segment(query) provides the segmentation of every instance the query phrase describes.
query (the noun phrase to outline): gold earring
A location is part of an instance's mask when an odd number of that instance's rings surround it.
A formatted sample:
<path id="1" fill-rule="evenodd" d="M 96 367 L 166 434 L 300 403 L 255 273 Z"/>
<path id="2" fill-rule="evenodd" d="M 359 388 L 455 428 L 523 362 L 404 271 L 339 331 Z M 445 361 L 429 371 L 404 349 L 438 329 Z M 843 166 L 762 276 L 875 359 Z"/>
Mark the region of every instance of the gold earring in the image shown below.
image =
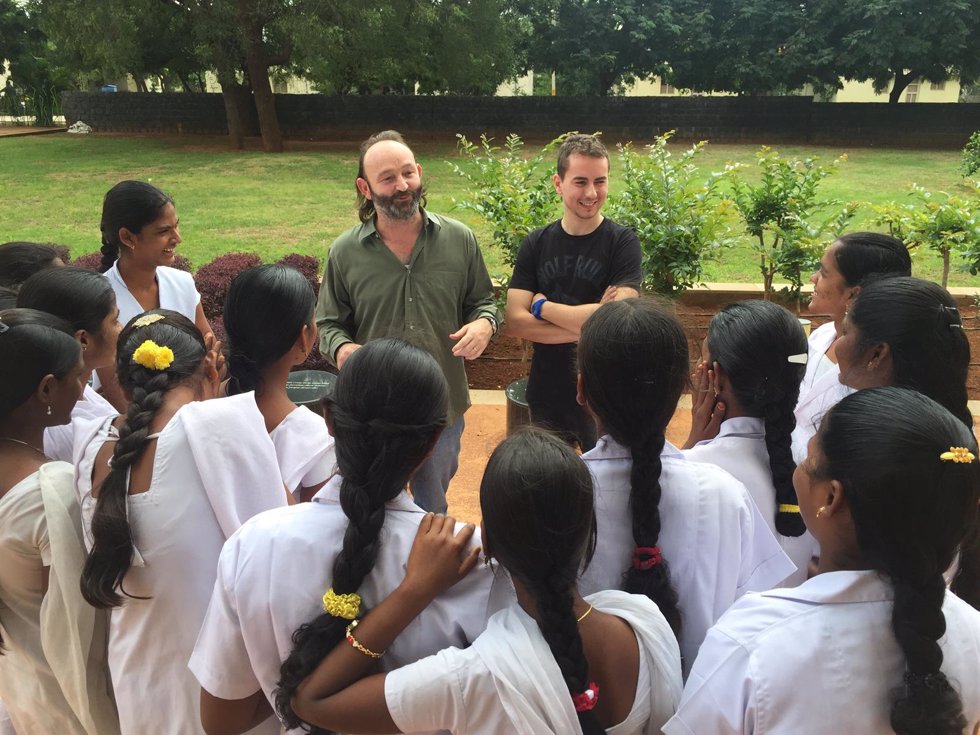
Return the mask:
<path id="1" fill-rule="evenodd" d="M 817 519 L 818 518 L 822 518 L 825 513 L 827 509 L 827 507 L 825 506 L 821 506 L 818 510 L 816 514 Z"/>

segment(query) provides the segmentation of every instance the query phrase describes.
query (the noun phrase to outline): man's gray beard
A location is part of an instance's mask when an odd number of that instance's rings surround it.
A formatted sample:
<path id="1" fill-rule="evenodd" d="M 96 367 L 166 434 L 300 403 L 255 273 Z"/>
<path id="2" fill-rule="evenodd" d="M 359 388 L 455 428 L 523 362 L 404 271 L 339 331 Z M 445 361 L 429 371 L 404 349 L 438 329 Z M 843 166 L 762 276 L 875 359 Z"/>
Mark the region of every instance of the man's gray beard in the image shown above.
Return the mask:
<path id="1" fill-rule="evenodd" d="M 386 202 L 382 204 L 375 203 L 376 209 L 390 219 L 397 220 L 410 220 L 419 212 L 420 200 L 415 198 L 410 209 L 403 209 L 398 207 L 392 202 Z"/>

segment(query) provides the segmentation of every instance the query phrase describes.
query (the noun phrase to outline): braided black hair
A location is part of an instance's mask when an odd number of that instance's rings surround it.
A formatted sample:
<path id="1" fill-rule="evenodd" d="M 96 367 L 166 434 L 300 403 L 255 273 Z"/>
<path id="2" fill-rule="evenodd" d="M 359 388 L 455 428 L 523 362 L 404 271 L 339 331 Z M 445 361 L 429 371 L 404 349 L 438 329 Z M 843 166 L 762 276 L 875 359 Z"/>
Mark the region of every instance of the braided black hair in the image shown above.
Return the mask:
<path id="1" fill-rule="evenodd" d="M 341 551 L 334 561 L 331 586 L 338 595 L 356 593 L 373 569 L 379 552 L 379 536 L 385 520 L 385 505 L 402 491 L 410 478 L 429 452 L 447 422 L 448 386 L 442 370 L 429 353 L 398 339 L 375 340 L 354 352 L 338 376 L 332 396 L 325 401 L 335 438 L 337 461 L 341 476 L 340 504 L 348 520 Z M 342 639 L 349 620 L 325 612 L 299 627 L 292 636 L 292 650 L 282 665 L 275 695 L 276 709 L 286 728 L 308 727 L 292 711 L 291 700 L 298 686 Z"/>
<path id="2" fill-rule="evenodd" d="M 559 667 L 571 696 L 581 694 L 589 685 L 589 669 L 573 609 L 575 585 L 581 565 L 590 560 L 595 547 L 595 521 L 592 479 L 587 467 L 561 438 L 539 429 L 527 428 L 504 440 L 490 456 L 481 485 L 480 498 L 483 521 L 485 554 L 492 556 L 528 588 L 536 603 L 538 625 Z M 583 732 L 590 735 L 604 732 L 591 710 L 577 713 Z"/>
<path id="3" fill-rule="evenodd" d="M 733 392 L 747 414 L 764 419 L 766 444 L 776 499 L 775 526 L 780 535 L 798 537 L 806 531 L 800 512 L 785 508 L 798 503 L 792 479 L 795 468 L 791 450 L 791 435 L 796 423 L 794 411 L 805 369 L 807 338 L 798 318 L 782 306 L 763 300 L 748 300 L 727 306 L 713 318 L 708 329 L 707 344 L 711 359 L 719 364 L 730 381 Z M 789 362 L 789 356 L 803 356 L 800 362 Z"/>
<path id="4" fill-rule="evenodd" d="M 966 382 L 970 359 L 970 347 L 956 303 L 947 290 L 933 282 L 911 277 L 894 277 L 872 282 L 864 286 L 849 310 L 846 318 L 859 332 L 859 349 L 865 351 L 879 344 L 889 344 L 894 374 L 894 385 L 916 390 L 939 402 L 972 430 L 973 420 L 968 405 Z"/>
<path id="5" fill-rule="evenodd" d="M 102 252 L 101 272 L 108 271 L 119 257 L 120 247 L 119 230 L 125 228 L 135 234 L 158 218 L 167 204 L 173 204 L 173 199 L 156 187 L 146 182 L 131 180 L 125 180 L 118 183 L 107 192 L 104 198 L 100 228 L 102 235 Z"/>
<path id="6" fill-rule="evenodd" d="M 316 297 L 307 279 L 297 269 L 277 264 L 267 264 L 247 269 L 234 278 L 227 293 L 223 314 L 223 321 L 228 341 L 229 395 L 258 389 L 262 380 L 261 372 L 292 349 L 303 328 L 312 324 Z"/>
<path id="7" fill-rule="evenodd" d="M 677 636 L 681 630 L 681 618 L 677 593 L 671 583 L 667 560 L 655 561 L 648 550 L 658 546 L 661 524 L 659 506 L 661 495 L 661 455 L 666 441 L 665 432 L 688 378 L 689 355 L 686 337 L 676 317 L 665 308 L 648 299 L 628 299 L 603 305 L 586 322 L 581 333 L 578 350 L 579 369 L 587 402 L 607 433 L 617 442 L 629 448 L 632 458 L 630 506 L 632 513 L 632 531 L 639 562 L 629 565 L 624 576 L 624 589 L 629 592 L 645 594 L 657 604 Z"/>
<path id="8" fill-rule="evenodd" d="M 166 392 L 194 377 L 206 353 L 205 342 L 196 326 L 184 316 L 170 310 L 154 309 L 131 320 L 120 334 L 116 359 L 116 371 L 120 384 L 132 399 L 113 451 L 111 470 L 100 486 L 91 526 L 94 544 L 87 557 L 81 579 L 83 597 L 97 609 L 120 606 L 126 593 L 122 586 L 132 558 L 133 540 L 127 514 L 128 489 L 127 472 L 146 450 L 150 425 L 161 405 Z M 135 350 L 147 339 L 171 349 L 175 358 L 170 366 L 162 371 L 145 367 L 132 360 Z M 165 318 L 142 327 L 136 324 L 145 315 L 160 315 Z"/>
<path id="9" fill-rule="evenodd" d="M 980 463 L 944 461 L 939 456 L 954 445 L 978 454 L 976 439 L 966 427 L 944 407 L 919 393 L 898 387 L 864 389 L 841 400 L 826 416 L 817 435 L 819 460 L 810 471 L 816 477 L 840 481 L 853 521 L 858 544 L 867 564 L 890 580 L 894 587 L 893 630 L 906 659 L 906 677 L 893 694 L 890 723 L 898 735 L 950 735 L 962 733 L 966 725 L 960 696 L 942 671 L 943 654 L 938 642 L 947 628 L 942 608 L 945 592 L 943 573 L 950 565 L 957 549 L 975 521 L 980 491 Z"/>

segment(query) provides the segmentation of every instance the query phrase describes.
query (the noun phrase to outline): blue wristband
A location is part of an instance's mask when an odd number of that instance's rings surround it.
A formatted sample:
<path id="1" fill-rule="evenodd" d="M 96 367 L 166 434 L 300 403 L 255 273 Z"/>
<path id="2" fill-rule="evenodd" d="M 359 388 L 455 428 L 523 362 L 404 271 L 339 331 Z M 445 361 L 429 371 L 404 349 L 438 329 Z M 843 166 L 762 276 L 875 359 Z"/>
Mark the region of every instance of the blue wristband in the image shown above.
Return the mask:
<path id="1" fill-rule="evenodd" d="M 543 317 L 541 315 L 541 310 L 543 305 L 548 299 L 543 297 L 534 302 L 531 307 L 531 312 L 534 317 L 539 320 L 543 320 Z"/>

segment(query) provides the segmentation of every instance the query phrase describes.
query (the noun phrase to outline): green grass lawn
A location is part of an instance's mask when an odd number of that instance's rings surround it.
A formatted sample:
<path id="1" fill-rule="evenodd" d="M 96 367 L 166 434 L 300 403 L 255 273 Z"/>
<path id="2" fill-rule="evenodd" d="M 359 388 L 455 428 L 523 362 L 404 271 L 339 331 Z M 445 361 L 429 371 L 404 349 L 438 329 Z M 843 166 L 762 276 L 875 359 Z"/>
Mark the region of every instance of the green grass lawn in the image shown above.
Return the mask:
<path id="1" fill-rule="evenodd" d="M 103 194 L 123 178 L 148 179 L 175 197 L 184 242 L 180 250 L 196 267 L 227 251 L 255 251 L 268 261 L 293 252 L 323 256 L 333 238 L 356 222 L 353 198 L 357 159 L 357 143 L 289 143 L 285 155 L 267 155 L 258 151 L 233 152 L 226 149 L 224 138 L 49 135 L 0 139 L 0 241 L 29 240 L 67 244 L 75 256 L 96 251 L 100 246 L 99 221 Z M 815 155 L 828 162 L 844 151 L 850 159 L 823 184 L 823 194 L 843 200 L 876 203 L 903 199 L 913 181 L 931 190 L 955 190 L 959 185 L 959 152 L 786 146 L 778 148 L 785 157 Z M 429 190 L 429 208 L 459 218 L 474 228 L 481 242 L 489 242 L 489 228 L 473 213 L 453 208 L 453 198 L 465 198 L 467 191 L 445 162 L 456 158 L 455 141 L 448 135 L 445 142 L 428 142 L 415 146 Z M 759 282 L 756 260 L 747 238 L 707 265 L 705 280 Z M 757 146 L 709 144 L 700 159 L 704 172 L 721 170 L 727 161 L 753 162 Z M 913 255 L 917 275 L 938 280 L 941 271 L 939 256 L 922 252 Z M 499 254 L 485 247 L 489 270 L 496 275 L 504 270 Z M 950 285 L 975 285 L 976 279 L 954 267 Z M 863 207 L 851 228 L 865 227 L 874 213 Z M 616 191 L 615 162 L 610 189 Z"/>

